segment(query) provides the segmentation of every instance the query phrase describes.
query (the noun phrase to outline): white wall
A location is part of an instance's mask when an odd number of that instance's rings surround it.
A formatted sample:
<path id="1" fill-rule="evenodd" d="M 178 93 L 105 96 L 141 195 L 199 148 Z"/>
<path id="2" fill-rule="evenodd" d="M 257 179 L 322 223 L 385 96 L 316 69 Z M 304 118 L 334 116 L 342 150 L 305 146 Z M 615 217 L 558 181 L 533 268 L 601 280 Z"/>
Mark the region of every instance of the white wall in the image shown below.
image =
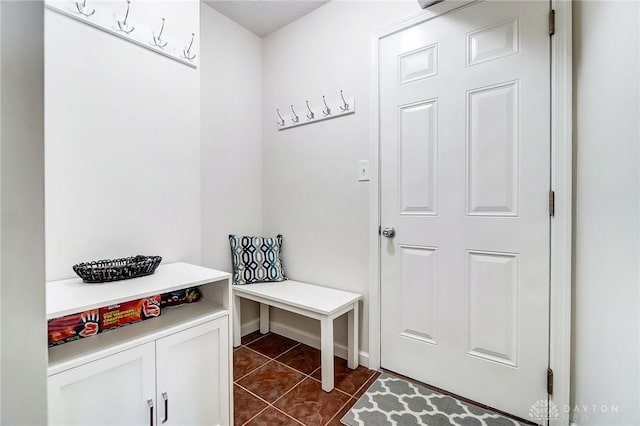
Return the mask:
<path id="1" fill-rule="evenodd" d="M 0 413 L 0 425 L 46 425 L 46 376 L 47 360 L 44 280 L 44 195 L 43 36 L 43 7 L 40 1 L 23 2 L 0 2 L 0 134 L 0 338 Z"/>
<path id="2" fill-rule="evenodd" d="M 575 178 L 574 231 L 575 239 L 574 328 L 572 386 L 572 405 L 579 407 L 572 420 L 580 425 L 640 425 L 639 314 L 639 178 L 639 77 L 639 39 L 640 11 L 638 2 L 583 1 L 574 3 L 574 50 Z M 618 413 L 602 413 L 601 406 L 618 408 Z M 597 408 L 583 408 L 596 403 Z"/>
<path id="3" fill-rule="evenodd" d="M 244 234 L 260 234 L 262 226 L 262 194 L 261 71 L 261 39 L 219 13 L 208 5 L 201 3 L 201 31 L 202 37 L 201 72 L 201 159 L 202 265 L 231 272 L 231 259 L 228 237 L 229 233 Z M 248 322 L 258 317 L 257 308 L 251 303 L 243 303 L 243 322 Z"/>
<path id="4" fill-rule="evenodd" d="M 71 265 L 81 261 L 121 257 L 138 254 L 161 255 L 164 262 L 183 261 L 199 263 L 201 258 L 200 159 L 200 74 L 197 70 L 47 9 L 45 19 L 46 205 L 47 281 L 74 276 Z M 165 16 L 174 33 L 198 33 L 199 3 L 194 0 L 132 4 L 132 17 L 160 23 L 159 16 L 152 19 L 151 13 Z"/>
<path id="5" fill-rule="evenodd" d="M 370 35 L 373 29 L 420 11 L 416 1 L 377 2 L 373 1 L 333 1 L 263 39 L 263 192 L 264 234 L 282 233 L 284 237 L 284 266 L 287 274 L 294 279 L 331 286 L 364 294 L 365 299 L 362 305 L 361 349 L 368 352 L 369 229 L 369 183 L 357 181 L 358 160 L 368 159 L 370 154 L 369 124 L 370 56 Z M 302 115 L 305 99 L 314 105 L 322 101 L 322 94 L 335 101 L 341 88 L 347 96 L 356 97 L 356 114 L 282 131 L 276 131 L 276 108 L 286 111 L 292 102 L 296 105 L 298 114 Z M 317 337 L 319 333 L 319 322 L 280 311 L 272 312 L 272 322 L 299 330 Z M 346 344 L 346 319 L 342 318 L 335 325 L 336 341 Z"/>

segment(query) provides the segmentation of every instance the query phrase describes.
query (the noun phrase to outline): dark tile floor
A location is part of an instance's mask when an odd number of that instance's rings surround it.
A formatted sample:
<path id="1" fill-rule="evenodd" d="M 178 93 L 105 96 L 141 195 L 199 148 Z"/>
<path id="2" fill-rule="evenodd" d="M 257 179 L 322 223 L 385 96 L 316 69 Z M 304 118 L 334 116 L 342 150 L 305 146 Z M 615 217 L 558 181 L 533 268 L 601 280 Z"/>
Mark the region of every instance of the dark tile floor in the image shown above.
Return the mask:
<path id="1" fill-rule="evenodd" d="M 236 426 L 247 425 L 319 425 L 339 425 L 342 417 L 380 374 L 361 366 L 354 370 L 349 369 L 345 360 L 335 357 L 335 389 L 329 393 L 322 391 L 320 379 L 321 351 L 273 333 L 262 335 L 257 331 L 242 338 L 242 345 L 234 350 L 233 356 L 234 396 L 234 421 Z"/>

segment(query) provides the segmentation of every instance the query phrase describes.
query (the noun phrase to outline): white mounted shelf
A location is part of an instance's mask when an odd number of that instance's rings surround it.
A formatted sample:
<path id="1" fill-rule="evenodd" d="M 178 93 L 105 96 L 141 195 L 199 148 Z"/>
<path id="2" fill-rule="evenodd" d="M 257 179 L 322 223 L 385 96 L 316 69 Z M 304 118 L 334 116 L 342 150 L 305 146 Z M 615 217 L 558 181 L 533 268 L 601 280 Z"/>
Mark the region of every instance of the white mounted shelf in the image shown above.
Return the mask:
<path id="1" fill-rule="evenodd" d="M 181 42 L 175 40 L 168 36 L 162 35 L 161 44 L 167 43 L 164 47 L 154 45 L 154 38 L 159 35 L 161 22 L 157 22 L 158 28 L 157 32 L 132 19 L 127 19 L 128 27 L 135 29 L 128 33 L 119 29 L 118 22 L 124 18 L 126 2 L 122 1 L 123 9 L 122 16 L 115 14 L 112 10 L 95 6 L 90 0 L 86 3 L 87 11 L 94 11 L 88 16 L 79 12 L 77 3 L 82 4 L 82 0 L 75 1 L 59 0 L 46 0 L 45 4 L 48 9 L 84 23 L 169 58 L 194 68 L 198 67 L 199 59 L 194 50 L 192 59 L 187 59 L 183 54 L 189 48 L 192 41 L 192 33 L 185 33 Z M 195 33 L 198 28 L 194 28 L 192 32 Z"/>
<path id="2" fill-rule="evenodd" d="M 177 290 L 229 279 L 231 274 L 185 263 L 179 262 L 159 266 L 154 274 L 129 280 L 125 280 L 106 283 L 88 284 L 78 278 L 47 283 L 47 297 L 46 304 L 47 320 L 70 314 L 76 313 L 146 297 Z"/>

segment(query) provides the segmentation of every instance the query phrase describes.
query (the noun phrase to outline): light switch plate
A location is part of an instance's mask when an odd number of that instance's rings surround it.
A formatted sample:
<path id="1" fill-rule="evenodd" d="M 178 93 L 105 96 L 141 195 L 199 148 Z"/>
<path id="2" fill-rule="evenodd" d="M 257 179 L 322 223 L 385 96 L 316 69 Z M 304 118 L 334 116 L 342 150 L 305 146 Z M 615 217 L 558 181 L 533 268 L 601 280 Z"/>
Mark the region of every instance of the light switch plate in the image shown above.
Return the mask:
<path id="1" fill-rule="evenodd" d="M 370 180 L 369 169 L 369 160 L 360 160 L 358 163 L 358 181 L 368 181 Z"/>

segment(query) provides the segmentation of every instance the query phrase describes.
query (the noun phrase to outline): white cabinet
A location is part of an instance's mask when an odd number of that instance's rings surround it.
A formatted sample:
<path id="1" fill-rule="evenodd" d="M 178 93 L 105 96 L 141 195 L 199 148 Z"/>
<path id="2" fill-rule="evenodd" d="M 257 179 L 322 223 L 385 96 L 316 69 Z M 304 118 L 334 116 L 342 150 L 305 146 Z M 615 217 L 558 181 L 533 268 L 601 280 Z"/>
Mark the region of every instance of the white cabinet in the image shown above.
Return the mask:
<path id="1" fill-rule="evenodd" d="M 153 401 L 155 393 L 155 343 L 151 342 L 80 366 L 49 377 L 48 386 L 48 416 L 50 425 L 86 426 L 93 425 L 150 425 L 150 408 L 147 401 Z"/>
<path id="2" fill-rule="evenodd" d="M 230 327 L 229 274 L 181 263 L 160 266 L 154 275 L 130 281 L 128 287 L 122 286 L 83 284 L 76 279 L 48 284 L 48 318 L 128 300 L 199 285 L 204 299 L 199 302 L 163 310 L 162 316 L 49 349 L 48 416 L 50 425 L 139 425 L 143 426 L 200 425 L 231 425 L 232 402 L 231 393 L 232 389 Z M 62 295 L 75 298 L 75 304 L 63 302 Z"/>
<path id="3" fill-rule="evenodd" d="M 74 426 L 105 425 L 229 425 L 228 358 L 228 320 L 223 317 L 142 345 L 84 364 L 49 377 L 49 424 Z"/>
<path id="4" fill-rule="evenodd" d="M 231 373 L 229 369 L 228 334 L 228 319 L 224 317 L 160 339 L 156 343 L 156 363 L 157 379 L 156 383 L 158 407 L 158 425 L 172 426 L 195 425 L 230 425 L 230 419 L 228 410 L 230 394 L 228 384 Z"/>

